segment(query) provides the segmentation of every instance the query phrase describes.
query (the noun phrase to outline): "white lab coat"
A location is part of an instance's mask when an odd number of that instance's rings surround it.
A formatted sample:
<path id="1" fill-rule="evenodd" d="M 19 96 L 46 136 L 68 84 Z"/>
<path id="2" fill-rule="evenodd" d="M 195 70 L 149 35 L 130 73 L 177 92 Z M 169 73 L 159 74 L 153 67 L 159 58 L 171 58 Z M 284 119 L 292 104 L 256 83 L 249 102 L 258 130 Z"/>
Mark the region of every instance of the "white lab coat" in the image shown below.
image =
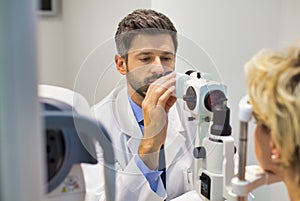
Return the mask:
<path id="1" fill-rule="evenodd" d="M 136 120 L 128 100 L 127 89 L 124 85 L 115 89 L 104 99 L 92 108 L 92 113 L 101 123 L 110 136 L 113 144 L 115 155 L 116 183 L 116 200 L 133 201 L 160 201 L 165 199 L 169 200 L 179 196 L 189 191 L 193 190 L 193 157 L 192 153 L 194 146 L 194 142 L 196 135 L 196 122 L 191 122 L 187 121 L 187 112 L 182 109 L 182 102 L 178 101 L 170 110 L 168 115 L 169 119 L 168 131 L 166 141 L 164 146 L 165 150 L 166 166 L 166 191 L 159 176 L 159 182 L 156 193 L 152 191 L 146 179 L 135 163 L 133 157 L 137 152 L 142 137 L 142 133 Z M 100 151 L 98 160 L 103 162 L 101 151 Z"/>

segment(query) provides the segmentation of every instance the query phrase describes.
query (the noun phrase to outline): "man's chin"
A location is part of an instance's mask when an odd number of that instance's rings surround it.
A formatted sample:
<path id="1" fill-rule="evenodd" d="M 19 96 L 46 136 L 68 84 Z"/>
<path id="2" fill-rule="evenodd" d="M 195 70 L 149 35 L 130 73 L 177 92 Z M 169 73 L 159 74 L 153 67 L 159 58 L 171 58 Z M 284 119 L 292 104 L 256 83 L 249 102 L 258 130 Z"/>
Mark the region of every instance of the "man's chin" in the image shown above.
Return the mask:
<path id="1" fill-rule="evenodd" d="M 137 92 L 141 97 L 145 98 L 147 91 L 143 90 L 138 90 L 140 89 L 136 90 L 136 94 Z"/>
<path id="2" fill-rule="evenodd" d="M 135 90 L 137 94 L 138 93 L 141 97 L 145 98 L 147 92 L 150 85 L 145 85 Z"/>

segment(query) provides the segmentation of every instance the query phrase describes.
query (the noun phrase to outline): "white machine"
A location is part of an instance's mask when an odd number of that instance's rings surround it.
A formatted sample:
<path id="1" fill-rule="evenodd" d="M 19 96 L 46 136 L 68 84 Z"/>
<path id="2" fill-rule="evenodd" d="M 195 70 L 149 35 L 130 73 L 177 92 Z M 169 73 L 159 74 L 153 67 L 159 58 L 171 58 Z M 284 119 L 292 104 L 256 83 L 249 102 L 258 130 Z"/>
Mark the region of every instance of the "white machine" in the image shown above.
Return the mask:
<path id="1" fill-rule="evenodd" d="M 198 134 L 195 143 L 194 155 L 195 159 L 194 185 L 197 192 L 203 200 L 221 201 L 226 200 L 230 201 L 247 200 L 248 194 L 257 187 L 279 181 L 274 175 L 264 172 L 257 166 L 246 166 L 247 134 L 247 126 L 252 114 L 252 109 L 248 102 L 246 97 L 241 100 L 239 118 L 241 125 L 239 141 L 239 166 L 238 173 L 235 172 L 234 156 L 236 151 L 231 133 L 230 118 L 230 110 L 227 105 L 226 85 L 216 82 L 209 75 L 190 71 L 186 74 L 178 74 L 176 85 L 176 96 L 184 100 L 184 108 L 191 113 L 189 120 L 196 120 L 198 124 Z M 40 86 L 39 91 L 40 100 L 44 106 L 44 115 L 47 140 L 48 184 L 48 190 L 47 201 L 70 200 L 86 200 L 86 185 L 82 167 L 83 163 L 96 164 L 93 141 L 98 140 L 104 151 L 105 167 L 106 197 L 108 201 L 114 201 L 115 176 L 113 167 L 114 161 L 113 150 L 109 139 L 98 123 L 89 118 L 89 106 L 82 96 L 72 91 L 57 87 L 47 86 Z"/>
<path id="2" fill-rule="evenodd" d="M 253 189 L 265 184 L 269 184 L 278 181 L 278 178 L 273 175 L 264 172 L 257 166 L 250 166 L 246 167 L 247 129 L 247 124 L 251 117 L 252 109 L 244 98 L 240 104 L 240 116 L 241 126 L 239 150 L 239 169 L 237 175 L 235 171 L 234 157 L 236 150 L 233 137 L 231 135 L 231 127 L 229 123 L 230 117 L 230 110 L 227 106 L 226 92 L 227 88 L 225 85 L 215 81 L 207 74 L 202 74 L 198 72 L 188 71 L 187 74 L 179 74 L 177 80 L 176 92 L 177 98 L 182 98 L 185 102 L 184 108 L 191 113 L 190 120 L 196 120 L 198 123 L 198 133 L 195 144 L 194 155 L 195 159 L 194 176 L 194 183 L 195 189 L 203 200 L 210 200 L 215 201 L 228 200 L 232 201 L 241 200 L 247 200 L 248 195 Z"/>
<path id="3" fill-rule="evenodd" d="M 113 169 L 114 159 L 113 150 L 111 144 L 107 135 L 101 128 L 98 122 L 91 119 L 89 113 L 90 109 L 88 104 L 84 97 L 79 94 L 67 89 L 59 87 L 44 85 L 39 85 L 39 97 L 44 109 L 43 114 L 44 118 L 47 149 L 47 165 L 48 177 L 47 201 L 82 201 L 91 199 L 87 195 L 87 180 L 84 174 L 84 164 L 97 164 L 94 144 L 96 139 L 104 150 L 104 159 L 106 164 L 103 175 L 105 177 L 106 195 L 107 200 L 114 200 L 114 167 Z"/>

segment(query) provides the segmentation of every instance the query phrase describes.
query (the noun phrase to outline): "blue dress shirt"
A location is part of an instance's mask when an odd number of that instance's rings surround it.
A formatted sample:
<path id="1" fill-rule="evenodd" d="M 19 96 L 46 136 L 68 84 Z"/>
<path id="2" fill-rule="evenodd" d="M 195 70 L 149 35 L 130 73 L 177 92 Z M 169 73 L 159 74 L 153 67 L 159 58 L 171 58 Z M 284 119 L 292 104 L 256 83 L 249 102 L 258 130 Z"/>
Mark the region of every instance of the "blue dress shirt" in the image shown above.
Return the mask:
<path id="1" fill-rule="evenodd" d="M 141 159 L 137 153 L 134 157 L 135 162 L 138 167 L 144 175 L 148 182 L 151 188 L 154 192 L 156 192 L 160 175 L 162 174 L 162 171 L 154 170 L 149 169 L 144 163 Z M 129 97 L 129 101 L 133 111 L 135 117 L 142 131 L 143 134 L 144 132 L 144 126 L 143 122 L 144 116 L 143 118 L 142 108 L 135 103 L 134 102 L 131 98 L 132 97 Z"/>

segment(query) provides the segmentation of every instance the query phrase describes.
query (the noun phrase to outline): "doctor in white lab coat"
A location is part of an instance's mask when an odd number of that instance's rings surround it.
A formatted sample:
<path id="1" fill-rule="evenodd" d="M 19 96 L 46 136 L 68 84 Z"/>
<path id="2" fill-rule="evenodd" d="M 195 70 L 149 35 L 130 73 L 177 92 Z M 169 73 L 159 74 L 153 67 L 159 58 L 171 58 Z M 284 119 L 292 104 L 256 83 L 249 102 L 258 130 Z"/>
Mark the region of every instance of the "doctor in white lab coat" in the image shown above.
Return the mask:
<path id="1" fill-rule="evenodd" d="M 126 87 L 122 86 L 111 92 L 109 96 L 96 105 L 92 108 L 97 119 L 101 120 L 102 125 L 111 137 L 115 153 L 116 183 L 116 200 L 120 200 L 129 201 L 127 200 L 150 201 L 163 200 L 168 196 L 167 200 L 177 197 L 189 191 L 193 190 L 193 158 L 192 153 L 194 146 L 194 140 L 196 132 L 196 128 L 193 122 L 184 121 L 182 113 L 186 113 L 182 110 L 180 100 L 169 110 L 169 120 L 167 136 L 164 147 L 166 162 L 166 190 L 163 185 L 161 178 L 158 177 L 159 182 L 156 193 L 151 189 L 145 177 L 136 164 L 134 157 L 137 153 L 138 148 L 143 135 L 135 118 L 129 103 Z"/>
<path id="2" fill-rule="evenodd" d="M 126 77 L 126 83 L 117 87 L 106 97 L 92 108 L 93 113 L 111 138 L 115 154 L 116 184 L 116 200 L 133 201 L 147 201 L 170 200 L 193 190 L 193 157 L 192 153 L 196 134 L 196 122 L 189 122 L 187 113 L 182 108 L 183 104 L 174 96 L 176 76 L 174 72 L 177 46 L 177 32 L 173 24 L 164 14 L 151 10 L 137 10 L 128 15 L 119 23 L 117 32 L 115 37 L 118 53 L 115 57 L 115 62 L 117 70 Z M 162 162 L 159 158 L 164 154 L 165 170 L 159 168 Z M 101 164 L 102 159 L 101 149 L 99 149 L 98 158 Z M 161 176 L 166 172 L 165 181 Z"/>

